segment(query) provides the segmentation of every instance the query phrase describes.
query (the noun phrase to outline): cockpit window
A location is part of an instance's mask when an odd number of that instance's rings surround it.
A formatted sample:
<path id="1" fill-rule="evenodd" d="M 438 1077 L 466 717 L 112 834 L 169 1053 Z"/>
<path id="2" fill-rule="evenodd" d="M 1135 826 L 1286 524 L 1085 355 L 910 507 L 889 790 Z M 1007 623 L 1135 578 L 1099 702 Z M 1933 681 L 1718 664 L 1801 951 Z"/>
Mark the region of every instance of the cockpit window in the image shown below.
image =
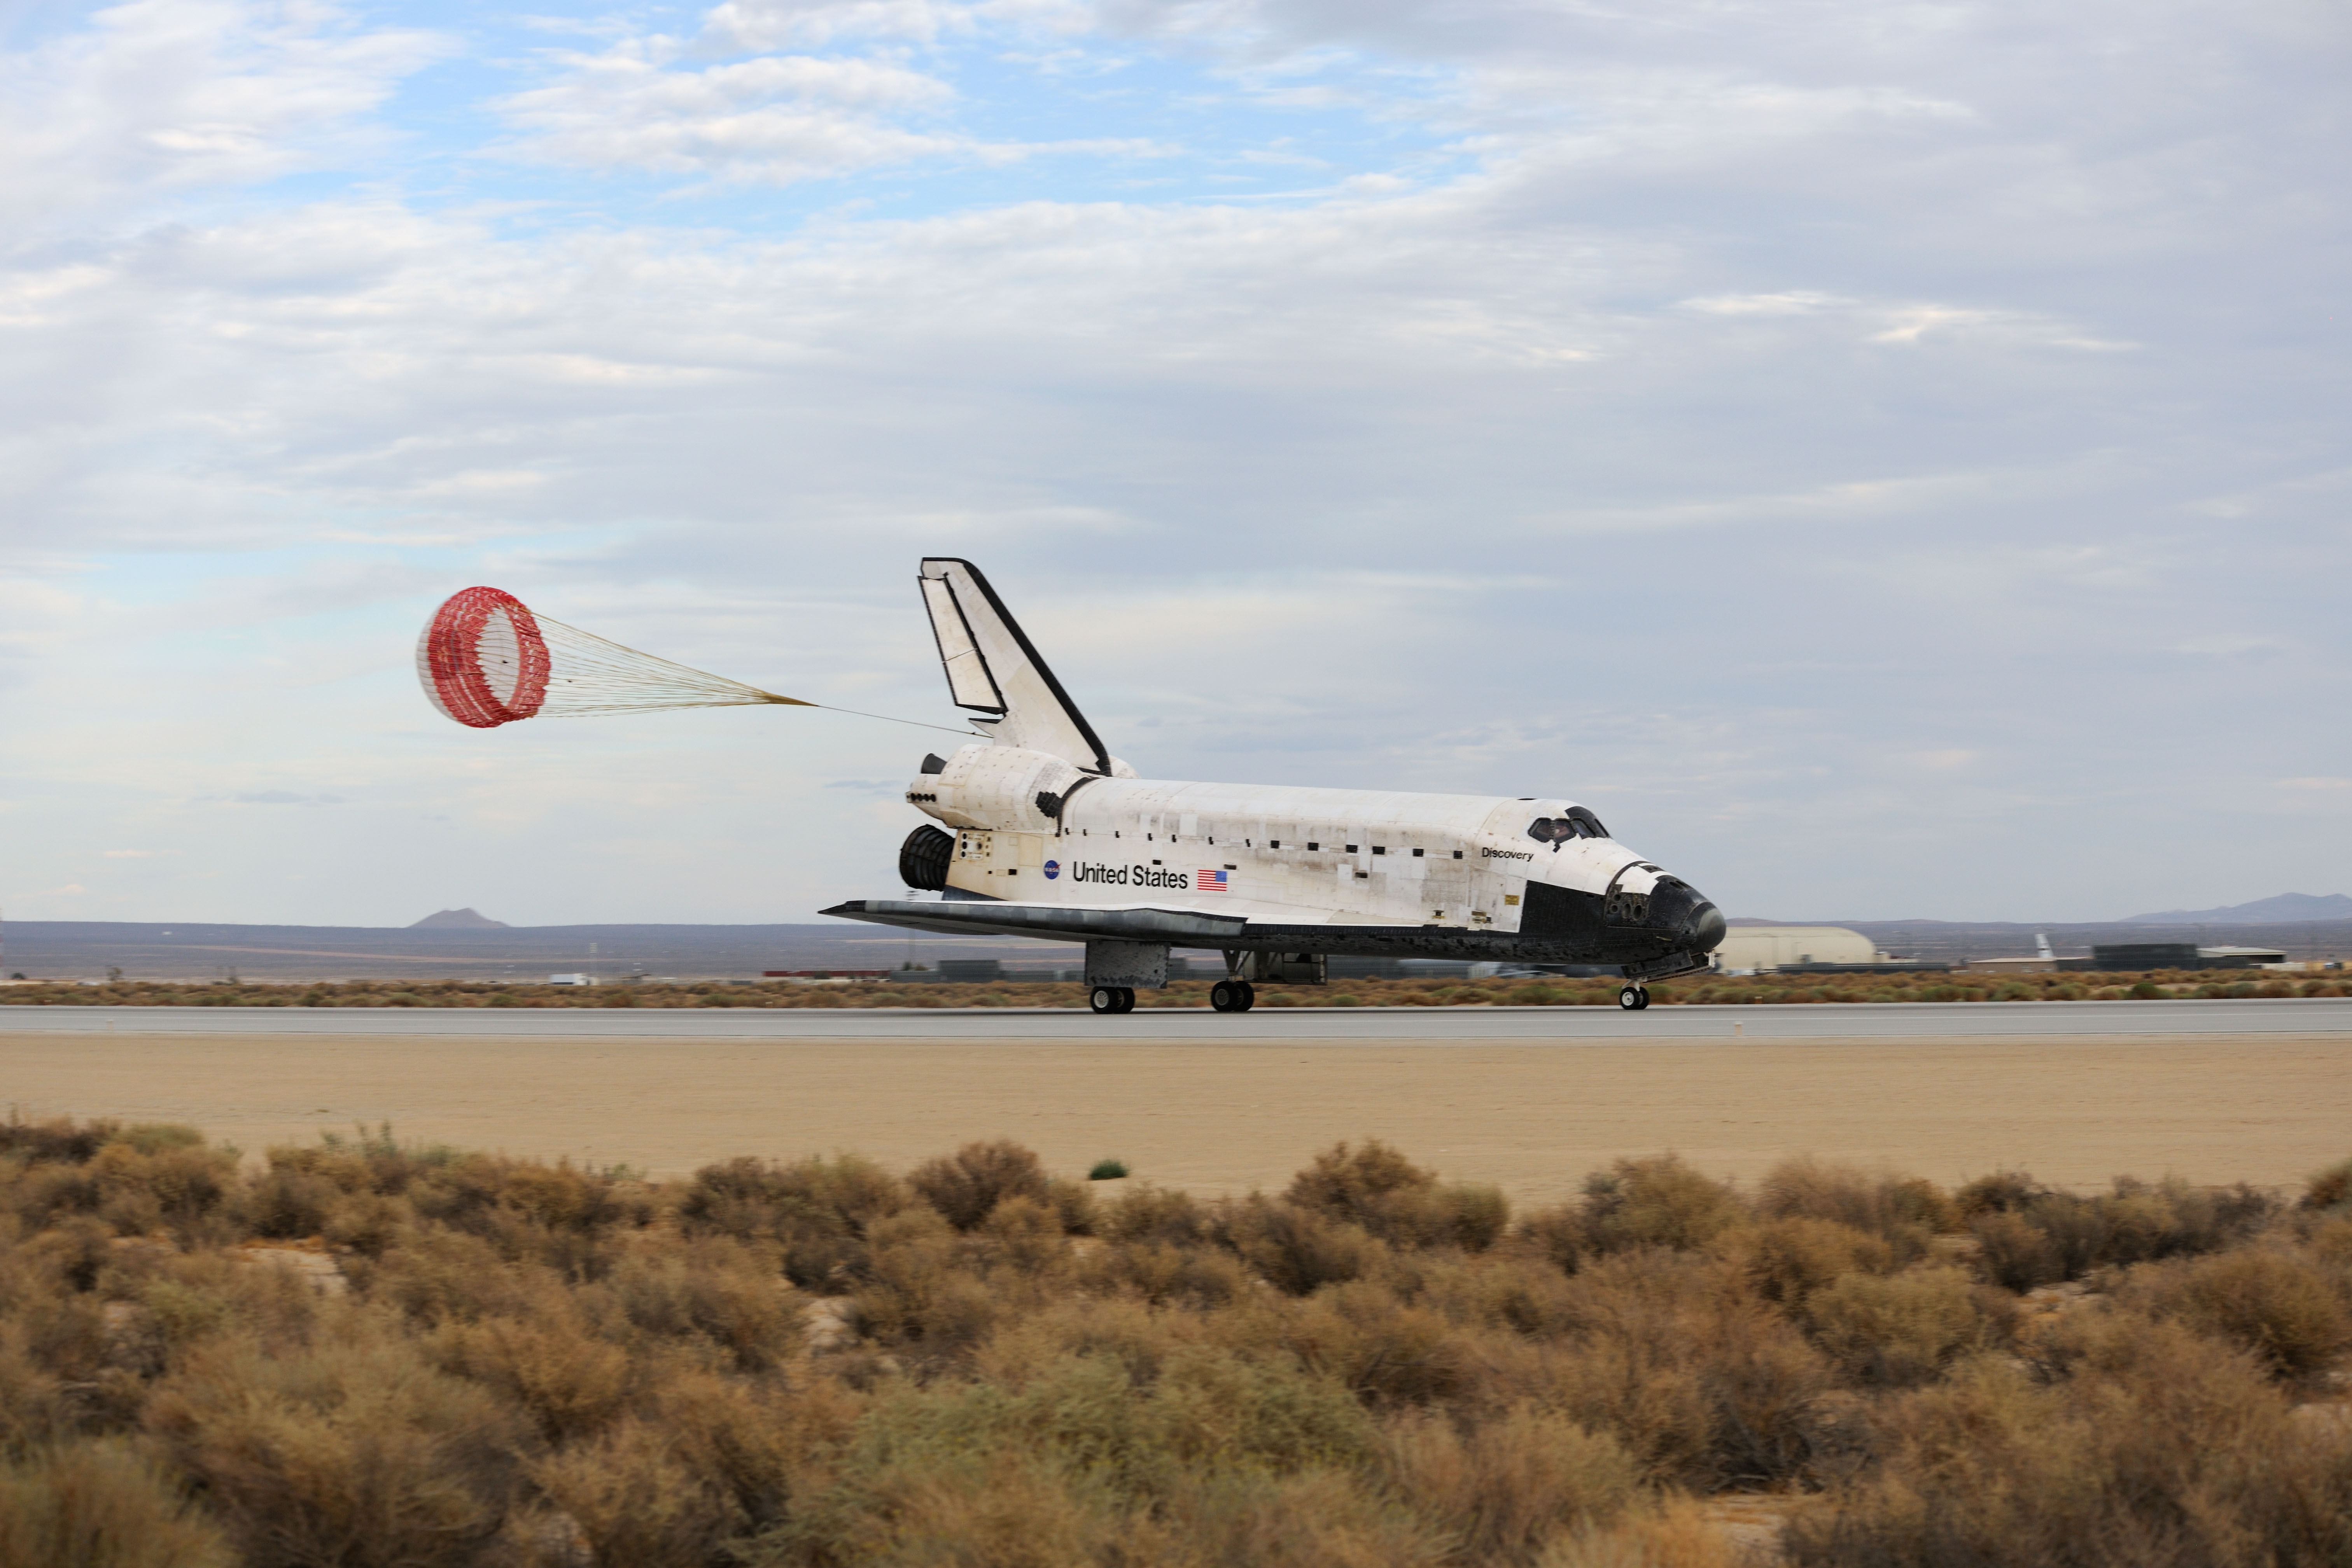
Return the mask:
<path id="1" fill-rule="evenodd" d="M 1538 817 L 1530 826 L 1528 836 L 1538 842 L 1549 843 L 1557 849 L 1559 845 L 1576 838 L 1601 839 L 1609 837 L 1605 828 L 1592 813 L 1582 807 L 1570 807 L 1567 815 L 1558 817 Z"/>

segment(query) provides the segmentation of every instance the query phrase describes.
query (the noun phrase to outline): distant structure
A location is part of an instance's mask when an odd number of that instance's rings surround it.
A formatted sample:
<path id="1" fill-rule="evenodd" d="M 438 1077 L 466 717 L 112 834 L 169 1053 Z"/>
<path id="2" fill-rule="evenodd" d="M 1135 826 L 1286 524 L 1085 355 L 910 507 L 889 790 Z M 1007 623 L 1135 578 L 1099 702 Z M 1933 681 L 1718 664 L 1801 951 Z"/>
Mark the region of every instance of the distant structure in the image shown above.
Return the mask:
<path id="1" fill-rule="evenodd" d="M 2283 966 L 2288 962 L 2284 949 L 2237 945 L 2201 946 L 2191 943 L 2095 944 L 2089 961 L 2066 961 L 2066 967 L 2107 972 L 2126 972 L 2173 969 L 2185 970 Z"/>
<path id="2" fill-rule="evenodd" d="M 1882 967 L 1886 962 L 1869 938 L 1852 929 L 1823 926 L 1756 926 L 1733 924 L 1714 953 L 1716 967 L 1726 973 L 1747 973 L 1828 964 Z"/>
<path id="3" fill-rule="evenodd" d="M 412 923 L 406 930 L 490 929 L 511 929 L 508 923 L 482 916 L 475 909 L 467 908 L 453 910 L 443 910 Z"/>

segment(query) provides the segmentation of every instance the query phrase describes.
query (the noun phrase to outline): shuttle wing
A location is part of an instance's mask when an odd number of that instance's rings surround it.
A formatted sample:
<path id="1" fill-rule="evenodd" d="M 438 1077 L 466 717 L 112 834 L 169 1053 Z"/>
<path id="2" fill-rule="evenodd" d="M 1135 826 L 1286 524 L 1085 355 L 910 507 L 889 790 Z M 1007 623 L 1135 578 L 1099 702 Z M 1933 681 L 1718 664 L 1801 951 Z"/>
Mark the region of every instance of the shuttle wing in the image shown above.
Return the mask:
<path id="1" fill-rule="evenodd" d="M 1151 908 L 1097 909 L 981 900 L 940 902 L 891 900 L 852 900 L 818 911 L 824 915 L 952 933 L 1040 937 L 1066 941 L 1110 940 L 1169 943 L 1188 946 L 1219 947 L 1240 936 L 1249 922 L 1244 917 L 1213 915 Z"/>
<path id="2" fill-rule="evenodd" d="M 927 558 L 920 563 L 919 582 L 954 702 L 975 716 L 994 738 L 1010 746 L 1049 753 L 1099 775 L 1114 773 L 1113 759 L 978 568 L 957 558 Z"/>

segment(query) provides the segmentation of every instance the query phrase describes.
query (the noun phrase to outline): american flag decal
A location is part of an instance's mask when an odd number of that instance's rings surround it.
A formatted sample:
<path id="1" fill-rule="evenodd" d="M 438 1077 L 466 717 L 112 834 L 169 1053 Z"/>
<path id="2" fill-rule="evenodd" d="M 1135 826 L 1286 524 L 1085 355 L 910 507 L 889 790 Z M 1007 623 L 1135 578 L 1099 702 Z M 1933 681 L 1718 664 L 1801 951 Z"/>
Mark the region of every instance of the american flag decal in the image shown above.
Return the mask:
<path id="1" fill-rule="evenodd" d="M 1222 869 L 1204 869 L 1196 872 L 1195 887 L 1198 890 L 1223 892 L 1228 890 L 1228 873 Z"/>

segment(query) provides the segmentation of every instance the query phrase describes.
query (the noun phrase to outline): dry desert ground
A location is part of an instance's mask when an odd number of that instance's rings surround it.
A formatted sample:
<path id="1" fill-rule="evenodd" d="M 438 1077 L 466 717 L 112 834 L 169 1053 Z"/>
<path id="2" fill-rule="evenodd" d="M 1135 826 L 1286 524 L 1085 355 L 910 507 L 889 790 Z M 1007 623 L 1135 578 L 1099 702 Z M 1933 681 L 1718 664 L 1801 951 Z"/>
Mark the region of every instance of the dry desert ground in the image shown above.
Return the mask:
<path id="1" fill-rule="evenodd" d="M 400 1137 L 677 1176 L 719 1157 L 857 1151 L 898 1169 L 975 1138 L 1012 1136 L 1070 1174 L 1115 1155 L 1143 1179 L 1207 1194 L 1278 1187 L 1317 1151 L 1342 1139 L 1381 1138 L 1453 1179 L 1496 1183 L 1517 1202 L 1557 1200 L 1615 1156 L 1675 1151 L 1707 1173 L 1748 1179 L 1797 1152 L 1875 1164 L 1950 1184 L 1996 1169 L 2022 1169 L 2053 1184 L 2089 1189 L 2119 1173 L 2285 1185 L 2352 1152 L 2352 1080 L 2345 1045 L 2323 1037 L 1857 1042 L 1644 1041 L 1639 1044 L 1271 1044 L 608 1039 L 59 1034 L 16 1036 L 0 1044 L 0 1102 L 23 1113 L 191 1123 L 248 1152 L 387 1121 Z"/>

